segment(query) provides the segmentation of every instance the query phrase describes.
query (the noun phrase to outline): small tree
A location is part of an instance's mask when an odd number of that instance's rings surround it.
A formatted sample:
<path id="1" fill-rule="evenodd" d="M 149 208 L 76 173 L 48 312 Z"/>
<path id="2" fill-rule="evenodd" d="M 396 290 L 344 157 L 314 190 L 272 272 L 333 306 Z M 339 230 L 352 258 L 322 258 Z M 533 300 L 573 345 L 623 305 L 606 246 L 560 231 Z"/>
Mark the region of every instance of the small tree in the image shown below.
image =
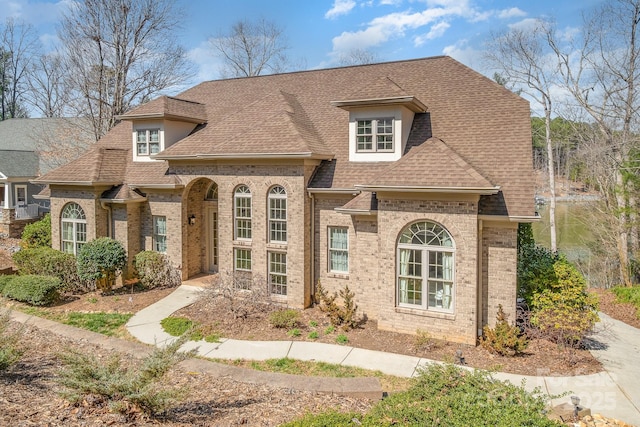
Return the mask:
<path id="1" fill-rule="evenodd" d="M 97 286 L 102 292 L 106 292 L 110 291 L 115 283 L 115 279 L 121 272 L 126 263 L 127 258 L 125 249 L 119 241 L 107 237 L 103 237 L 91 241 L 83 245 L 77 257 L 78 274 L 82 279 L 95 281 Z"/>
<path id="2" fill-rule="evenodd" d="M 553 340 L 562 345 L 577 346 L 592 329 L 595 324 L 599 319 L 597 312 L 599 306 L 597 295 L 586 292 L 586 282 L 584 278 L 571 263 L 565 260 L 559 260 L 554 265 L 554 271 L 557 279 L 551 283 L 549 288 L 543 290 L 532 298 L 533 311 L 531 317 L 531 323 Z"/>
<path id="3" fill-rule="evenodd" d="M 48 212 L 42 219 L 36 222 L 26 225 L 22 234 L 22 245 L 24 248 L 51 247 L 51 218 Z"/>
<path id="4" fill-rule="evenodd" d="M 482 346 L 491 352 L 499 354 L 503 356 L 514 356 L 523 352 L 526 348 L 528 344 L 526 336 L 521 335 L 519 328 L 515 325 L 507 323 L 508 316 L 504 311 L 502 305 L 500 304 L 497 312 L 495 328 L 490 328 L 488 325 L 484 327 L 484 333 L 481 342 Z"/>

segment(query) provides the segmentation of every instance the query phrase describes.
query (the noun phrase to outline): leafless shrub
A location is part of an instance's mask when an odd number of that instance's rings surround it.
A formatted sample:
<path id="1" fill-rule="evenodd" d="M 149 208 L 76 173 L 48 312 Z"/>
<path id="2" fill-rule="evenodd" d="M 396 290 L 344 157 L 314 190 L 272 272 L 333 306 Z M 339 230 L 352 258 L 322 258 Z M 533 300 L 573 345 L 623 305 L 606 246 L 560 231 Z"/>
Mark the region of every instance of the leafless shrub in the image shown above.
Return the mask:
<path id="1" fill-rule="evenodd" d="M 259 315 L 263 315 L 273 309 L 275 305 L 272 301 L 267 282 L 263 277 L 254 274 L 241 272 L 236 272 L 229 274 L 218 274 L 213 278 L 209 288 L 207 297 L 215 300 L 222 300 L 224 304 L 219 304 L 220 308 L 226 310 L 229 315 L 236 319 L 242 320 Z"/>

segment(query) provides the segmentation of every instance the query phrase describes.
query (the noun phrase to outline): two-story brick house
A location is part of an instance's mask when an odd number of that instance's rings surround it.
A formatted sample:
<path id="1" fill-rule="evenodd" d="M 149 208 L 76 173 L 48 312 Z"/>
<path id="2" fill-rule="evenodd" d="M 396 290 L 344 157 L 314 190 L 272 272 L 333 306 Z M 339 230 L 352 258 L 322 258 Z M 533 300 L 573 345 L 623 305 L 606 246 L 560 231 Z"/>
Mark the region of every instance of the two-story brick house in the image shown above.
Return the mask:
<path id="1" fill-rule="evenodd" d="M 121 116 L 121 122 L 81 158 L 36 180 L 50 186 L 54 247 L 72 252 L 94 237 L 111 236 L 123 242 L 130 258 L 142 250 L 165 251 L 185 279 L 204 272 L 247 273 L 266 279 L 273 298 L 294 307 L 309 307 L 318 279 L 330 292 L 350 285 L 361 311 L 377 321 L 380 328 L 410 333 L 422 328 L 434 336 L 474 345 L 483 325 L 493 323 L 498 303 L 513 315 L 516 296 L 516 240 L 518 223 L 534 220 L 530 117 L 528 102 L 447 56 L 424 59 L 205 82 L 174 97 L 160 97 Z"/>

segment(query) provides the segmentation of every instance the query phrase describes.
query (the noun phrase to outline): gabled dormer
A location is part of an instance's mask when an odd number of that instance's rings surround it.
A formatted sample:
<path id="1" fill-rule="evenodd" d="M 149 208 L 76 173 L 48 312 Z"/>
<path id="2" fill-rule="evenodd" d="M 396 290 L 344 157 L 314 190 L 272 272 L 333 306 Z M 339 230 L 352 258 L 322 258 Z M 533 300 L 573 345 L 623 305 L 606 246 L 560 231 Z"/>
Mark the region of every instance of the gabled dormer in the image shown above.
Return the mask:
<path id="1" fill-rule="evenodd" d="M 166 96 L 162 96 L 130 111 L 118 118 L 132 122 L 132 143 L 133 161 L 141 162 L 154 160 L 154 156 L 189 135 L 199 124 L 206 123 L 206 113 L 204 104 Z"/>
<path id="2" fill-rule="evenodd" d="M 349 161 L 356 162 L 368 162 L 395 161 L 399 159 L 404 151 L 412 124 L 415 113 L 423 113 L 427 111 L 427 107 L 415 97 L 407 94 L 394 82 L 386 77 L 376 82 L 369 87 L 369 92 L 366 97 L 360 96 L 344 100 L 332 101 L 331 105 L 341 108 L 349 112 Z"/>

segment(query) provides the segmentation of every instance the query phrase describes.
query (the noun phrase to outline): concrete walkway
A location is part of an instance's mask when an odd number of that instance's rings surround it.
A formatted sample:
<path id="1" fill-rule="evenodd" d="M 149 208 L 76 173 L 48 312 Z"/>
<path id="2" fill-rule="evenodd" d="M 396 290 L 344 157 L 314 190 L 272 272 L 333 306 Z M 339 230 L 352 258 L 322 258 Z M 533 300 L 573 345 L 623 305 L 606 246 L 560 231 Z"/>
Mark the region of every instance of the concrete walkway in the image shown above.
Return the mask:
<path id="1" fill-rule="evenodd" d="M 539 376 L 528 376 L 497 372 L 494 377 L 519 385 L 524 384 L 526 389 L 531 390 L 537 387 L 550 395 L 557 395 L 567 392 L 578 395 L 582 405 L 591 409 L 593 413 L 600 413 L 640 425 L 640 364 L 636 358 L 640 353 L 640 330 L 601 314 L 602 320 L 592 340 L 593 353 L 603 364 L 605 371 L 590 375 L 560 376 L 556 373 L 541 371 Z M 440 363 L 428 359 L 369 350 L 346 346 L 311 342 L 289 341 L 244 341 L 224 338 L 220 343 L 192 342 L 185 344 L 185 350 L 196 348 L 199 355 L 208 358 L 262 360 L 285 357 L 310 361 L 320 361 L 375 370 L 388 374 L 403 377 L 413 377 L 420 366 L 431 363 Z M 159 345 L 175 339 L 162 330 L 159 322 L 179 309 L 196 301 L 203 288 L 184 284 L 168 296 L 134 315 L 126 325 L 131 334 L 143 343 Z M 569 396 L 552 401 L 553 405 L 569 402 Z"/>

